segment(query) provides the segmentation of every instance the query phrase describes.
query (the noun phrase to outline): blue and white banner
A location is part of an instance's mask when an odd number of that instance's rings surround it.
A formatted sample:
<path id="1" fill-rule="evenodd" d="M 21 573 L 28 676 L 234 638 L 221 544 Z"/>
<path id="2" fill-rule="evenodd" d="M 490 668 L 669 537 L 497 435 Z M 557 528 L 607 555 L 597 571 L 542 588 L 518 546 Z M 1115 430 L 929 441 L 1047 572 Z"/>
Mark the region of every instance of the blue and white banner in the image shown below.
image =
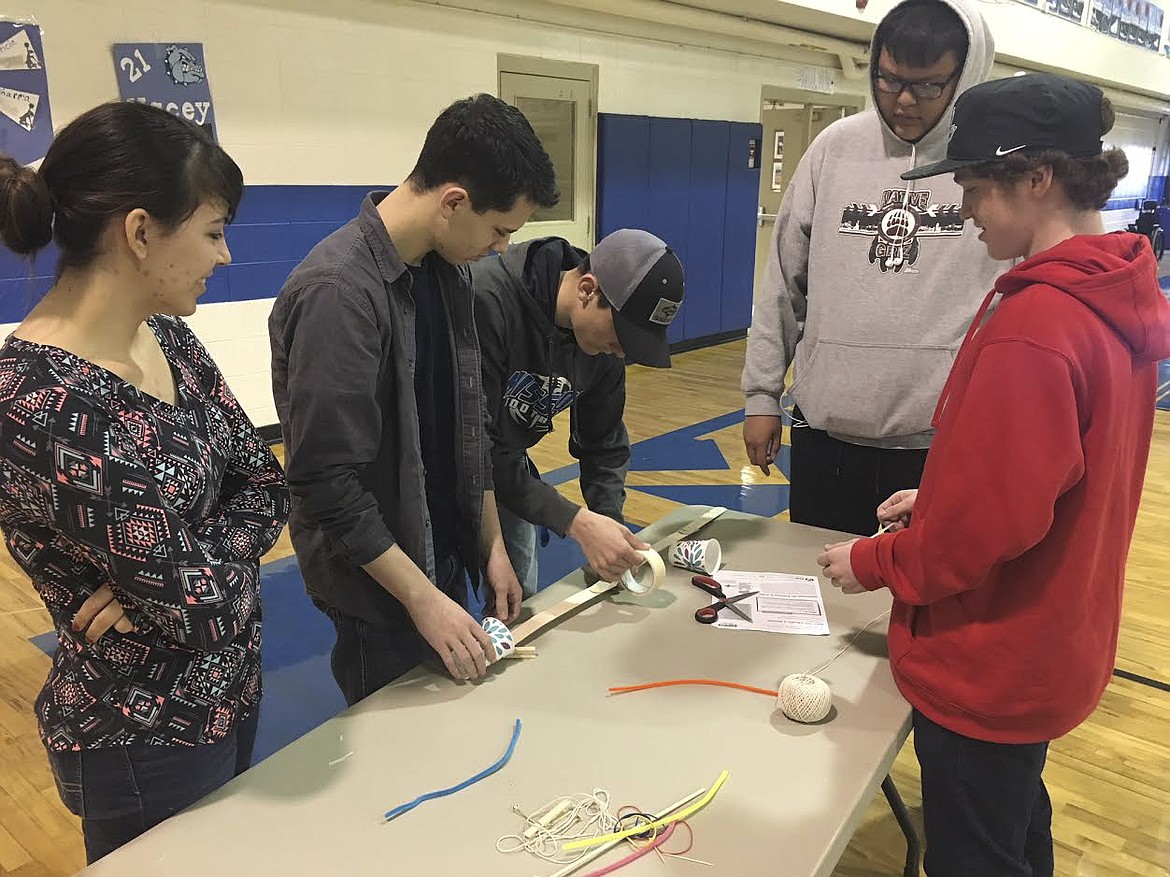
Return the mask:
<path id="1" fill-rule="evenodd" d="M 1145 43 L 1147 47 L 1157 51 L 1161 48 L 1165 21 L 1165 13 L 1162 7 L 1157 3 L 1151 2 L 1146 5 L 1148 15 L 1145 36 Z"/>
<path id="2" fill-rule="evenodd" d="M 1157 51 L 1161 45 L 1165 14 L 1160 4 L 1149 0 L 1093 0 L 1091 26 L 1095 29 L 1130 44 Z"/>
<path id="3" fill-rule="evenodd" d="M 216 134 L 214 114 L 202 43 L 118 43 L 113 46 L 114 60 L 120 95 L 123 100 L 148 103 L 206 127 L 215 138 Z"/>
<path id="4" fill-rule="evenodd" d="M 26 165 L 44 158 L 53 137 L 53 131 L 40 26 L 31 23 L 14 21 L 0 21 L 0 151 Z"/>
<path id="5" fill-rule="evenodd" d="M 1049 0 L 1048 5 L 1048 11 L 1061 17 L 1074 22 L 1080 23 L 1084 20 L 1085 6 L 1085 0 Z"/>

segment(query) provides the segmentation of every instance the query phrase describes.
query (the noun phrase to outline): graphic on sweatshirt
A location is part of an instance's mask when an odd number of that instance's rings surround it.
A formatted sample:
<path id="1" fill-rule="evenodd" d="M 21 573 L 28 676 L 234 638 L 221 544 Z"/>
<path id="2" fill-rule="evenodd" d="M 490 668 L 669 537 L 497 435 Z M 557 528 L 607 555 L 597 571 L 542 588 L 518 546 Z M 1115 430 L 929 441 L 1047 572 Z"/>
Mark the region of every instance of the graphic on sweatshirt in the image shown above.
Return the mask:
<path id="1" fill-rule="evenodd" d="M 563 411 L 572 405 L 578 395 L 567 378 L 557 375 L 553 381 L 550 395 L 550 377 L 537 375 L 524 371 L 515 371 L 508 379 L 504 394 L 504 405 L 512 419 L 523 428 L 532 431 L 551 431 L 550 408 L 552 417 Z"/>
<path id="2" fill-rule="evenodd" d="M 891 271 L 911 273 L 920 256 L 921 237 L 960 237 L 964 227 L 959 204 L 931 204 L 931 190 L 910 190 L 895 188 L 884 190 L 880 204 L 853 202 L 845 207 L 839 232 L 843 234 L 872 236 L 873 240 L 868 260 L 884 273 Z"/>

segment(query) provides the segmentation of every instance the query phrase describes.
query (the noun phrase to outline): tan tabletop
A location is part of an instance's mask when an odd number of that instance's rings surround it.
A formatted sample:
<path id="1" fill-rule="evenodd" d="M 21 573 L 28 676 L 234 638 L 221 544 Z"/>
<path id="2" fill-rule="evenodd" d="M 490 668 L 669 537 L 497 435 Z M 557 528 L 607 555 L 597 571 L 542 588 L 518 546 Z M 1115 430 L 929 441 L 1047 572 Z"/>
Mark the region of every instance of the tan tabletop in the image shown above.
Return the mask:
<path id="1" fill-rule="evenodd" d="M 799 725 L 783 717 L 770 697 L 722 688 L 684 686 L 607 697 L 607 686 L 706 676 L 775 690 L 784 675 L 810 669 L 833 656 L 855 632 L 889 606 L 889 593 L 847 597 L 822 583 L 832 636 L 816 637 L 720 629 L 696 623 L 692 613 L 709 599 L 689 583 L 689 573 L 669 567 L 666 586 L 642 601 L 610 595 L 535 637 L 538 658 L 499 662 L 483 683 L 463 685 L 419 669 L 307 734 L 205 800 L 84 871 L 89 875 L 192 877 L 254 875 L 444 875 L 545 877 L 559 868 L 525 853 L 500 854 L 495 840 L 523 827 L 512 806 L 530 812 L 557 796 L 605 788 L 616 807 L 631 802 L 652 813 L 711 783 L 726 768 L 731 776 L 711 805 L 693 817 L 694 857 L 716 864 L 719 875 L 829 875 L 908 734 L 910 711 L 891 679 L 885 652 L 885 618 L 821 675 L 833 688 L 834 713 L 820 726 Z M 816 574 L 815 556 L 832 533 L 730 512 L 701 532 L 720 541 L 728 569 Z M 524 725 L 512 760 L 494 776 L 449 797 L 428 801 L 388 824 L 382 813 L 425 792 L 452 786 L 494 763 L 503 753 L 518 717 Z M 703 875 L 709 868 L 650 855 L 619 873 L 635 875 Z M 539 610 L 582 587 L 579 571 L 529 601 Z M 704 510 L 679 509 L 641 534 L 650 542 Z M 584 869 L 590 871 L 631 851 L 624 845 Z"/>

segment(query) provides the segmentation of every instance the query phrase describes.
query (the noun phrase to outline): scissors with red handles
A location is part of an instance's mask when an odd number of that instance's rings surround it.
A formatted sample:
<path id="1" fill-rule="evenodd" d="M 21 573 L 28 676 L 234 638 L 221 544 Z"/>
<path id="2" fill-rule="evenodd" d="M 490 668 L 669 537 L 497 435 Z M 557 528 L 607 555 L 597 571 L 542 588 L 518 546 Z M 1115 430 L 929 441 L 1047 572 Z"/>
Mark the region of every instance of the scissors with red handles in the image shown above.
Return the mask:
<path id="1" fill-rule="evenodd" d="M 751 618 L 738 607 L 734 603 L 756 596 L 760 591 L 754 591 L 727 598 L 720 584 L 713 578 L 703 575 L 696 575 L 691 579 L 692 584 L 718 599 L 717 603 L 695 610 L 695 620 L 704 624 L 714 624 L 718 619 L 720 610 L 726 608 L 732 610 L 744 620 L 750 622 Z"/>

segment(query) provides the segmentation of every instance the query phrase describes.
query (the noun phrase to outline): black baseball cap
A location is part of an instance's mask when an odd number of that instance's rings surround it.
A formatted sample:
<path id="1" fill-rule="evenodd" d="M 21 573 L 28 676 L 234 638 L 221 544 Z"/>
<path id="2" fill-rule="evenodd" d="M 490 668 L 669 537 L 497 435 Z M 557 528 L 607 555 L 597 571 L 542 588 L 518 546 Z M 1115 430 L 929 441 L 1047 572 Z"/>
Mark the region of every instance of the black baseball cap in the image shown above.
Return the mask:
<path id="1" fill-rule="evenodd" d="M 1002 161 L 1010 156 L 1035 154 L 1048 150 L 1059 150 L 1074 158 L 1089 158 L 1103 154 L 1102 107 L 1104 96 L 1100 88 L 1067 77 L 1050 74 L 1028 74 L 979 84 L 964 92 L 956 103 L 953 126 L 945 159 L 901 174 L 903 180 L 916 180 L 954 172 L 971 166 Z"/>
<path id="2" fill-rule="evenodd" d="M 597 279 L 601 292 L 611 304 L 616 335 L 628 362 L 659 368 L 669 368 L 671 363 L 667 329 L 678 313 L 684 299 L 684 277 L 681 262 L 667 244 L 649 232 L 633 229 L 620 229 L 606 236 L 589 255 L 590 271 Z"/>

